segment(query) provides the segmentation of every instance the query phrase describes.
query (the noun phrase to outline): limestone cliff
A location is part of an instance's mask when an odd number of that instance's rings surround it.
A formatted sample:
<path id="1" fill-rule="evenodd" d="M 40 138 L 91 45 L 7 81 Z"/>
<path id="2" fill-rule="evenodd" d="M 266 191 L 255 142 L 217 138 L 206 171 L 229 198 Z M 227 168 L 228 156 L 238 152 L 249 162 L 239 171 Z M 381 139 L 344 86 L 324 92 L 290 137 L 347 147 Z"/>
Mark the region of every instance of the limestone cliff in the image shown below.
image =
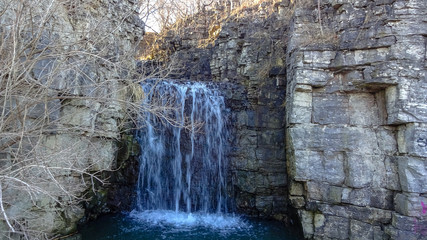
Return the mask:
<path id="1" fill-rule="evenodd" d="M 426 92 L 427 88 L 426 63 L 427 5 L 426 1 L 411 0 L 407 1 L 322 1 L 321 11 L 324 34 L 321 34 L 317 11 L 309 8 L 297 8 L 291 23 L 287 52 L 287 151 L 287 160 L 290 183 L 290 201 L 299 211 L 300 219 L 303 224 L 305 236 L 320 239 L 425 239 L 426 218 L 421 205 L 426 202 L 427 160 L 427 149 L 424 143 L 426 137 L 427 103 Z"/>
<path id="2" fill-rule="evenodd" d="M 172 71 L 171 77 L 223 82 L 228 106 L 233 110 L 230 122 L 233 134 L 231 155 L 233 195 L 238 211 L 252 215 L 287 220 L 294 209 L 307 239 L 422 239 L 426 237 L 427 173 L 427 65 L 426 57 L 427 27 L 427 4 L 425 0 L 355 0 L 289 1 L 283 0 L 243 6 L 223 16 L 220 9 L 210 9 L 201 21 L 182 23 L 180 28 L 165 35 L 158 48 L 179 65 L 181 71 Z M 133 77 L 135 46 L 142 34 L 142 26 L 135 14 L 136 1 L 101 0 L 97 1 L 23 1 L 18 4 L 0 0 L 0 94 L 1 111 L 0 171 L 1 237 L 50 237 L 72 232 L 84 213 L 83 207 L 77 203 L 91 196 L 105 197 L 105 192 L 98 189 L 100 171 L 112 169 L 130 153 L 124 150 L 124 156 L 116 157 L 128 94 Z"/>
<path id="3" fill-rule="evenodd" d="M 114 169 L 117 150 L 117 144 L 126 114 L 129 87 L 132 83 L 136 46 L 143 33 L 143 25 L 137 15 L 137 2 L 132 0 L 64 1 L 47 0 L 27 1 L 12 1 L 0 0 L 0 104 L 1 119 L 0 128 L 0 167 L 1 239 L 26 237 L 32 239 L 50 238 L 75 231 L 77 223 L 84 215 L 84 208 L 80 203 L 99 193 L 97 187 L 102 184 L 101 171 Z"/>
<path id="4" fill-rule="evenodd" d="M 170 31 L 160 43 L 159 49 L 169 53 L 169 59 L 183 67 L 179 71 L 172 73 L 175 78 L 188 78 L 193 80 L 221 82 L 225 84 L 223 92 L 227 100 L 227 104 L 231 109 L 230 127 L 232 131 L 230 142 L 232 150 L 229 156 L 231 165 L 233 178 L 229 185 L 234 189 L 230 193 L 235 200 L 238 212 L 261 217 L 272 217 L 282 220 L 287 220 L 287 184 L 285 154 L 285 110 L 284 106 L 286 82 L 285 61 L 285 36 L 287 24 L 278 13 L 279 5 L 268 1 L 260 5 L 256 4 L 242 6 L 233 12 L 225 12 L 221 9 L 214 9 L 201 13 L 196 20 L 189 20 L 189 26 Z"/>
<path id="5" fill-rule="evenodd" d="M 186 71 L 175 74 L 180 77 L 212 81 L 226 82 L 231 85 L 226 92 L 233 114 L 232 123 L 236 137 L 233 141 L 234 150 L 231 158 L 233 163 L 235 196 L 238 210 L 249 214 L 283 219 L 291 209 L 296 209 L 306 237 L 316 239 L 425 239 L 427 219 L 424 206 L 426 202 L 427 160 L 426 136 L 427 130 L 427 78 L 426 43 L 427 27 L 426 0 L 353 1 L 324 0 L 320 1 L 269 1 L 241 9 L 220 20 L 200 21 L 187 28 L 180 28 L 180 34 L 169 33 L 160 49 L 168 50 L 173 59 L 180 59 Z M 206 16 L 216 16 L 214 10 Z"/>

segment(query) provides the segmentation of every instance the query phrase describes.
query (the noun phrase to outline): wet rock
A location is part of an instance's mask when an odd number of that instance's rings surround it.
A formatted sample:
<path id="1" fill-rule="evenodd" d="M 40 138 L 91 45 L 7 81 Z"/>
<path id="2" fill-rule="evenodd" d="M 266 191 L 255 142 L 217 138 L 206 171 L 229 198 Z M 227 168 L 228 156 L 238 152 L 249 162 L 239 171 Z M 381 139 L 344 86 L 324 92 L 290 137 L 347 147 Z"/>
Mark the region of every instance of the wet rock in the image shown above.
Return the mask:
<path id="1" fill-rule="evenodd" d="M 210 75 L 207 79 L 233 84 L 239 90 L 227 92 L 232 113 L 231 124 L 236 137 L 232 140 L 233 150 L 231 157 L 237 209 L 253 215 L 274 215 L 275 197 L 281 193 L 288 194 L 288 199 L 293 207 L 297 208 L 305 237 L 316 239 L 403 239 L 407 235 L 409 239 L 421 238 L 421 234 L 411 232 L 397 217 L 396 213 L 408 220 L 420 210 L 415 201 L 424 201 L 427 185 L 425 136 L 427 120 L 425 46 L 425 17 L 427 6 L 424 0 L 400 1 L 370 1 L 364 0 L 350 1 L 321 1 L 322 26 L 318 21 L 317 4 L 298 5 L 288 1 L 279 2 L 279 14 L 256 21 L 247 17 L 223 23 L 217 39 L 210 48 L 191 51 L 178 44 L 173 54 L 183 56 L 188 66 L 196 66 L 197 70 L 185 75 L 199 80 L 206 76 L 198 67 L 209 61 Z M 284 24 L 286 7 L 294 7 L 289 25 Z M 285 210 L 286 200 L 279 198 L 277 209 Z M 277 41 L 282 48 L 273 47 L 266 39 Z"/>

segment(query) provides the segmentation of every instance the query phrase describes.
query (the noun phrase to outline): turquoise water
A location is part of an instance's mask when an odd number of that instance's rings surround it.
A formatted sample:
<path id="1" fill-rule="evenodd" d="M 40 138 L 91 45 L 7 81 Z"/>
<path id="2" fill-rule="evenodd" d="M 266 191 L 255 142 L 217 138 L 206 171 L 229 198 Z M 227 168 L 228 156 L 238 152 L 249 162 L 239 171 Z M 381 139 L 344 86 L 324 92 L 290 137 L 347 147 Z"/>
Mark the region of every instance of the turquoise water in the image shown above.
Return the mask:
<path id="1" fill-rule="evenodd" d="M 244 218 L 230 215 L 228 216 L 212 214 L 196 214 L 178 213 L 171 211 L 158 210 L 154 211 L 134 212 L 132 213 L 105 216 L 94 222 L 87 224 L 80 229 L 82 240 L 102 240 L 106 239 L 123 240 L 195 240 L 201 239 L 212 240 L 295 240 L 304 238 L 291 229 L 285 228 L 283 223 L 275 221 L 266 221 Z"/>
<path id="2" fill-rule="evenodd" d="M 282 223 L 245 218 L 230 214 L 231 201 L 227 184 L 231 179 L 227 156 L 229 148 L 229 132 L 227 121 L 229 111 L 226 107 L 224 97 L 213 87 L 203 83 L 156 81 L 146 83 L 142 86 L 147 97 L 142 104 L 162 103 L 164 108 L 162 115 L 172 119 L 173 124 L 159 121 L 159 116 L 150 113 L 142 114 L 143 118 L 138 119 L 142 128 L 136 132 L 136 138 L 141 146 L 140 171 L 136 188 L 135 210 L 129 213 L 107 216 L 86 225 L 80 229 L 82 240 L 104 240 L 109 239 L 122 240 L 197 240 L 201 239 L 212 240 L 290 240 L 303 239 L 296 232 L 286 228 Z M 190 125 L 192 131 L 185 131 L 180 126 Z"/>

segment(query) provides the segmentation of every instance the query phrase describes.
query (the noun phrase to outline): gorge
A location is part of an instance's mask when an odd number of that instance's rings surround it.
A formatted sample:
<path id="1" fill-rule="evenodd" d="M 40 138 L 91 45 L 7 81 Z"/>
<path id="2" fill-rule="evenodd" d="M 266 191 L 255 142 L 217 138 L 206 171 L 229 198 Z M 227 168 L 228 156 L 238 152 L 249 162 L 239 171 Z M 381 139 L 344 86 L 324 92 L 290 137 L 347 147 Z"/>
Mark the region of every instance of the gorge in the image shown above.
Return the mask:
<path id="1" fill-rule="evenodd" d="M 143 94 L 140 85 L 151 86 L 147 60 L 138 66 L 135 60 L 139 42 L 143 36 L 143 24 L 137 16 L 138 1 L 101 0 L 84 2 L 40 0 L 34 5 L 8 5 L 9 1 L 0 0 L 1 62 L 1 93 L 0 190 L 2 238 L 51 238 L 74 233 L 78 222 L 85 222 L 106 213 L 132 209 L 133 199 L 139 199 L 139 211 L 159 209 L 176 211 L 234 212 L 259 218 L 276 219 L 293 228 L 300 226 L 306 239 L 422 239 L 426 237 L 427 216 L 424 210 L 427 203 L 427 46 L 427 2 L 423 0 L 385 0 L 259 1 L 225 13 L 216 7 L 183 22 L 160 37 L 153 52 L 169 64 L 168 77 L 157 84 L 154 92 Z M 161 133 L 150 133 L 151 126 L 158 131 L 160 119 L 152 116 L 159 109 L 141 106 L 140 102 L 157 94 L 175 96 L 163 100 L 177 105 L 168 111 L 172 117 Z M 154 159 L 154 154 L 169 159 L 174 168 L 162 169 Z M 24 22 L 20 16 L 35 16 L 32 22 L 18 29 L 13 27 Z M 216 159 L 212 162 L 192 163 L 198 154 L 202 160 Z M 203 194 L 194 195 L 187 187 L 197 187 Z M 200 127 L 200 136 L 193 136 L 191 129 Z M 205 172 L 205 167 L 215 169 L 213 176 Z M 134 136 L 135 123 L 142 123 Z M 138 180 L 140 159 L 143 170 Z M 212 180 L 203 182 L 201 173 Z M 203 128 L 215 126 L 215 130 Z"/>

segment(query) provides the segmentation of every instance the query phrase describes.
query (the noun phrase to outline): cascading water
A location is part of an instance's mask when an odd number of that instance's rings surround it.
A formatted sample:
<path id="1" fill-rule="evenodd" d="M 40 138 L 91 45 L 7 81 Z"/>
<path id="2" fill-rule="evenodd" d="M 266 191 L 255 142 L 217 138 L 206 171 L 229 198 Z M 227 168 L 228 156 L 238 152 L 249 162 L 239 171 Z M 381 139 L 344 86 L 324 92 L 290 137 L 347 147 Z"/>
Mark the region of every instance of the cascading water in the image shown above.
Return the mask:
<path id="1" fill-rule="evenodd" d="M 224 115 L 226 111 L 224 99 L 217 90 L 209 88 L 205 83 L 183 83 L 163 81 L 153 81 L 142 85 L 145 95 L 144 105 L 158 106 L 159 111 L 146 113 L 139 121 L 143 126 L 136 135 L 141 147 L 140 168 L 137 191 L 136 211 L 157 210 L 163 210 L 161 214 L 165 214 L 164 210 L 171 210 L 177 212 L 194 213 L 201 214 L 214 213 L 219 214 L 228 212 L 227 181 L 227 171 L 226 144 L 228 136 L 228 132 Z"/>
<path id="2" fill-rule="evenodd" d="M 140 170 L 137 188 L 136 208 L 128 214 L 108 217 L 92 224 L 81 230 L 83 239 L 131 239 L 140 240 L 144 239 L 193 240 L 203 239 L 210 240 L 247 240 L 251 239 L 290 240 L 302 239 L 289 232 L 279 223 L 263 222 L 245 219 L 228 212 L 229 202 L 227 192 L 227 168 L 228 164 L 226 160 L 228 132 L 224 115 L 227 111 L 219 91 L 212 89 L 203 83 L 152 82 L 143 85 L 145 100 L 142 104 L 157 112 L 147 113 L 138 121 L 142 128 L 137 133 L 137 138 L 141 146 Z"/>

